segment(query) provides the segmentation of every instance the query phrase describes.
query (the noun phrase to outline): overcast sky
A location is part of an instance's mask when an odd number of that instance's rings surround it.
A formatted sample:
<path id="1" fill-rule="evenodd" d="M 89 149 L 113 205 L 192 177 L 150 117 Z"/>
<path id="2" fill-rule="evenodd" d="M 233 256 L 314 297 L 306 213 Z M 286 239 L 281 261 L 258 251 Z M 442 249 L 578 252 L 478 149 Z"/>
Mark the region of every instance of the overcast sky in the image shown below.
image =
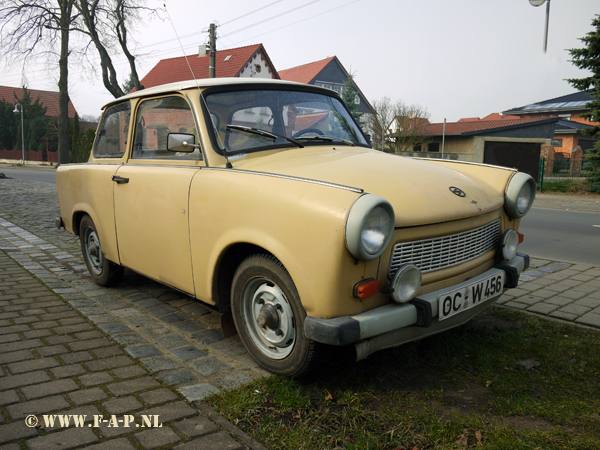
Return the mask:
<path id="1" fill-rule="evenodd" d="M 384 97 L 420 105 L 430 113 L 432 122 L 455 121 L 464 117 L 477 117 L 576 92 L 565 80 L 587 75 L 571 65 L 568 49 L 583 47 L 580 38 L 592 30 L 591 22 L 600 9 L 599 0 L 551 0 L 547 54 L 542 51 L 546 6 L 534 7 L 526 0 L 255 0 L 190 1 L 186 0 L 149 1 L 148 6 L 161 7 L 165 2 L 186 54 L 194 54 L 208 39 L 208 27 L 211 22 L 219 24 L 217 50 L 262 43 L 278 71 L 336 55 L 346 69 L 355 73 L 357 84 L 370 101 Z M 141 55 L 138 70 L 142 77 L 161 59 L 183 55 L 170 21 L 161 13 L 163 20 L 145 18 L 136 31 L 137 53 Z M 104 88 L 98 73 L 88 70 L 98 64 L 94 61 L 71 58 L 70 95 L 78 114 L 98 116 L 102 105 L 112 98 Z M 58 69 L 37 62 L 27 68 L 24 79 L 20 66 L 7 66 L 3 57 L 0 63 L 0 85 L 20 87 L 24 80 L 30 89 L 57 90 Z M 122 81 L 130 74 L 123 58 L 119 58 L 117 67 Z"/>

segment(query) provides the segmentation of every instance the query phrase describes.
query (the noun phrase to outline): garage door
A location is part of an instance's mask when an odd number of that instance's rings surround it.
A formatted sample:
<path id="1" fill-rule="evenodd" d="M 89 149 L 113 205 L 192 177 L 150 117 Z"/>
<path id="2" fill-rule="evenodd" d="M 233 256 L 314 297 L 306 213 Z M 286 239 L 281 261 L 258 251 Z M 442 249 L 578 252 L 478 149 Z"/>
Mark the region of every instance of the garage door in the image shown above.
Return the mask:
<path id="1" fill-rule="evenodd" d="M 530 175 L 537 181 L 539 177 L 540 157 L 541 144 L 535 143 L 509 142 L 500 142 L 486 141 L 484 149 L 484 163 L 506 167 L 515 168 Z"/>

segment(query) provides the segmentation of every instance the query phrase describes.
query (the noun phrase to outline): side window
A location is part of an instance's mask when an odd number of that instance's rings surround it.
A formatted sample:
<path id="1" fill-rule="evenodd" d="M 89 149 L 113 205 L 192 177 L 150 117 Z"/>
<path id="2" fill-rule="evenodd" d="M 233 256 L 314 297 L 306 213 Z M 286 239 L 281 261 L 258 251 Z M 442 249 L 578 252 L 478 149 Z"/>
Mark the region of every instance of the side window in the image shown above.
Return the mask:
<path id="1" fill-rule="evenodd" d="M 142 101 L 137 111 L 135 122 L 134 138 L 132 158 L 137 159 L 202 160 L 202 152 L 197 148 L 192 152 L 175 152 L 167 150 L 168 134 L 186 134 L 190 135 L 189 143 L 199 144 L 199 137 L 191 109 L 184 98 L 177 96 L 170 96 L 161 98 Z"/>
<path id="2" fill-rule="evenodd" d="M 109 107 L 105 112 L 101 123 L 98 130 L 93 151 L 94 158 L 121 158 L 126 151 L 127 143 L 127 137 L 129 129 L 130 111 L 130 106 L 129 102 L 123 102 Z"/>

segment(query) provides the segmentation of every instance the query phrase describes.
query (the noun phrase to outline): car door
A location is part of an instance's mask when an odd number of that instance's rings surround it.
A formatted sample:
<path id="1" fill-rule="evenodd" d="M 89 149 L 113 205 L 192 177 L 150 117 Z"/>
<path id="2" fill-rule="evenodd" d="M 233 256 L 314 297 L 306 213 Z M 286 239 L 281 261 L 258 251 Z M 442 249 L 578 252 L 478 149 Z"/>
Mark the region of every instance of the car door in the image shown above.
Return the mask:
<path id="1" fill-rule="evenodd" d="M 113 178 L 114 190 L 115 220 L 119 253 L 121 264 L 156 280 L 193 295 L 194 289 L 189 238 L 188 205 L 190 181 L 200 169 L 202 155 L 199 148 L 190 153 L 176 153 L 167 150 L 167 138 L 170 133 L 192 133 L 198 143 L 195 123 L 189 106 L 184 98 L 179 96 L 169 96 L 141 101 L 136 112 L 132 154 L 128 163 L 120 167 Z"/>

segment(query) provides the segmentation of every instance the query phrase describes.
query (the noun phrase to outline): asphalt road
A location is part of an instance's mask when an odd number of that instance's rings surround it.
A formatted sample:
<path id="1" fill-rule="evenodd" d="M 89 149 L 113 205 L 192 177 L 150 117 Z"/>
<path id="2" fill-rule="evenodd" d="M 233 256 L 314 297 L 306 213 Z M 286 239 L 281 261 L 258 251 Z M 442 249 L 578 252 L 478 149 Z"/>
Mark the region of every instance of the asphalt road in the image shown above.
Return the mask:
<path id="1" fill-rule="evenodd" d="M 18 179 L 22 179 L 42 182 L 56 184 L 55 172 L 55 168 L 37 168 L 33 169 L 21 168 L 12 168 L 4 167 L 0 164 L 0 173 L 4 173 L 6 177 Z"/>
<path id="2" fill-rule="evenodd" d="M 539 258 L 589 264 L 600 265 L 600 213 L 567 210 L 534 208 L 522 219 L 519 231 L 525 235 L 524 242 L 519 246 L 520 251 Z"/>

